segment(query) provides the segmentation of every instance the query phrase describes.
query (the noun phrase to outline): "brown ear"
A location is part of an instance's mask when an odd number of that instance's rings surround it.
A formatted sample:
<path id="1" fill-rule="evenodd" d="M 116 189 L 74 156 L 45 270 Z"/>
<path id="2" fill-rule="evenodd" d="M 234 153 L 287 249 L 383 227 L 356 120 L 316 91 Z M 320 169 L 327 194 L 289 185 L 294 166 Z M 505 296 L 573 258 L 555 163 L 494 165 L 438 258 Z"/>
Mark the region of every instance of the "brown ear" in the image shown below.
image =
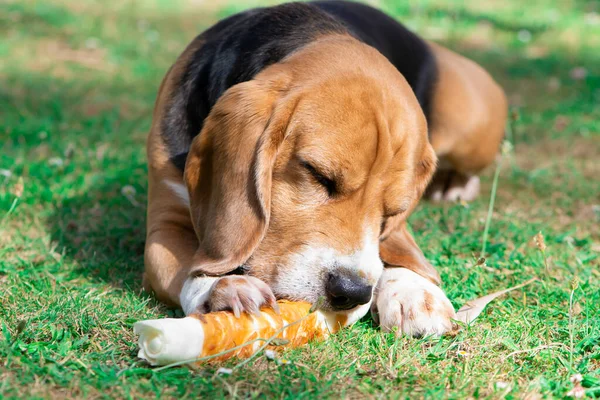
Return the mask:
<path id="1" fill-rule="evenodd" d="M 255 80 L 238 84 L 226 91 L 211 111 L 200 134 L 193 140 L 184 171 L 184 177 L 190 197 L 190 209 L 193 226 L 199 241 L 199 246 L 194 258 L 191 274 L 221 275 L 233 270 L 245 262 L 263 238 L 269 222 L 272 172 L 278 148 L 283 141 L 293 106 L 281 96 L 285 95 L 286 80 L 282 78 L 274 80 Z"/>
<path id="2" fill-rule="evenodd" d="M 410 185 L 414 188 L 415 194 L 412 203 L 406 212 L 402 214 L 388 219 L 385 224 L 385 228 L 381 234 L 379 250 L 381 259 L 387 267 L 403 267 L 409 269 L 439 285 L 441 281 L 439 274 L 435 269 L 428 261 L 410 233 L 405 219 L 416 206 L 432 176 L 435 170 L 437 162 L 437 158 L 433 149 L 428 142 L 424 142 L 420 159 L 414 171 L 414 175 Z"/>
<path id="3" fill-rule="evenodd" d="M 381 241 L 379 246 L 380 256 L 386 267 L 401 267 L 409 269 L 422 276 L 430 280 L 437 285 L 440 285 L 441 281 L 439 274 L 426 258 L 408 230 L 405 222 L 402 222 L 399 226 L 394 229 Z"/>
<path id="4" fill-rule="evenodd" d="M 436 170 L 438 160 L 434 150 L 430 143 L 426 142 L 423 149 L 422 155 L 415 172 L 415 183 L 418 199 L 420 199 L 431 180 Z"/>

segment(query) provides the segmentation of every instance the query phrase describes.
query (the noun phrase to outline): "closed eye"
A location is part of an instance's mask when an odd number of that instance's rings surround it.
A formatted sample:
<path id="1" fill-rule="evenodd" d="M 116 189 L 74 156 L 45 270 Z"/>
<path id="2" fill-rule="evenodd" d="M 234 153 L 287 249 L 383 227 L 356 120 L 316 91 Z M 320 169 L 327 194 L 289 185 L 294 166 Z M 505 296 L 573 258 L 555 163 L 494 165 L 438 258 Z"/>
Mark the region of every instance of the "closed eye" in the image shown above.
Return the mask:
<path id="1" fill-rule="evenodd" d="M 332 179 L 327 177 L 320 172 L 312 165 L 306 162 L 302 161 L 301 164 L 317 182 L 326 189 L 329 196 L 332 197 L 338 192 L 337 185 L 336 181 Z"/>
<path id="2" fill-rule="evenodd" d="M 386 239 L 381 236 L 385 230 L 388 219 L 392 218 L 405 212 L 408 208 L 404 206 L 400 206 L 400 207 L 393 209 L 387 211 L 382 217 L 380 227 L 380 240 Z"/>
<path id="3" fill-rule="evenodd" d="M 386 209 L 383 216 L 384 219 L 394 217 L 407 211 L 408 207 L 407 203 L 406 202 L 398 206 L 390 209 Z"/>
<path id="4" fill-rule="evenodd" d="M 383 217 L 380 226 L 380 231 L 379 236 L 381 236 L 382 235 L 384 231 L 386 226 L 387 218 Z"/>

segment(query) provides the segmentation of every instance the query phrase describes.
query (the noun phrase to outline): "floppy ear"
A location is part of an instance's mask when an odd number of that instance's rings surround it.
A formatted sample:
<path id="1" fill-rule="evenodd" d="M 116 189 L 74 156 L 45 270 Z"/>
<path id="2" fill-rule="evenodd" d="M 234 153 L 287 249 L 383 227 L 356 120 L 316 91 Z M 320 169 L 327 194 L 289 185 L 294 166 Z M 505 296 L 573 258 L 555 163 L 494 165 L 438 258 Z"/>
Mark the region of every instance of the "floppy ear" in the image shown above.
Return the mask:
<path id="1" fill-rule="evenodd" d="M 190 210 L 193 226 L 199 241 L 199 246 L 193 260 L 191 274 L 222 275 L 235 269 L 246 261 L 263 238 L 269 222 L 272 172 L 278 149 L 284 139 L 288 121 L 293 111 L 293 104 L 284 98 L 288 81 L 283 77 L 270 80 L 253 80 L 235 85 L 223 94 L 206 119 L 201 133 L 194 138 L 186 162 L 184 177 L 190 197 Z"/>
<path id="2" fill-rule="evenodd" d="M 413 210 L 428 184 L 435 170 L 437 162 L 437 158 L 433 149 L 427 142 L 423 150 L 421 158 L 415 169 L 412 185 L 414 188 L 416 196 L 410 208 L 402 215 L 390 218 L 385 224 L 385 228 L 381 235 L 381 239 L 379 248 L 381 260 L 386 264 L 386 267 L 403 267 L 409 269 L 439 285 L 441 281 L 439 274 L 435 269 L 428 261 L 408 230 L 407 224 L 405 220 L 406 216 Z"/>
<path id="3" fill-rule="evenodd" d="M 381 242 L 379 247 L 380 257 L 386 267 L 401 267 L 406 268 L 428 279 L 438 286 L 442 282 L 438 273 L 425 257 L 408 230 L 405 221 L 400 226 L 396 228 Z"/>
<path id="4" fill-rule="evenodd" d="M 428 141 L 426 142 L 424 147 L 421 158 L 417 166 L 415 173 L 415 184 L 417 192 L 417 199 L 420 199 L 428 186 L 436 170 L 438 160 L 434 150 Z"/>

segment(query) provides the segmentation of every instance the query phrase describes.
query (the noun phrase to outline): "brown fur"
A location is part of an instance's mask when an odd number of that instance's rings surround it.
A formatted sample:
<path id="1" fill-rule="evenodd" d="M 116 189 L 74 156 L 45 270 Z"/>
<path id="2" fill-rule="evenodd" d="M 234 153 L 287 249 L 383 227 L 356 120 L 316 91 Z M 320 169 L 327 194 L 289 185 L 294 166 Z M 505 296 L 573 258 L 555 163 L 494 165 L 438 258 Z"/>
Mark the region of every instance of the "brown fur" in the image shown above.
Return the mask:
<path id="1" fill-rule="evenodd" d="M 175 85 L 183 72 L 183 66 L 196 49 L 201 47 L 201 42 L 193 41 L 169 71 L 161 83 L 154 110 L 152 127 L 147 142 L 148 174 L 148 192 L 147 227 L 145 253 L 145 271 L 143 279 L 144 288 L 149 291 L 154 291 L 158 298 L 169 305 L 179 305 L 179 294 L 192 264 L 192 257 L 198 245 L 196 236 L 189 217 L 189 210 L 172 190 L 165 184 L 166 180 L 181 184 L 183 183 L 181 174 L 169 160 L 168 154 L 160 132 L 166 104 L 172 96 Z"/>
<path id="2" fill-rule="evenodd" d="M 439 45 L 430 43 L 437 61 L 439 76 L 432 102 L 432 119 L 430 129 L 430 138 L 432 145 L 438 156 L 442 167 L 449 168 L 466 175 L 476 174 L 493 162 L 498 152 L 499 146 L 503 138 L 508 107 L 504 92 L 484 69 L 472 61 Z"/>
<path id="3" fill-rule="evenodd" d="M 432 294 L 427 291 L 423 292 L 424 300 L 421 309 L 424 313 L 430 314 L 433 310 L 434 299 L 432 295 Z"/>
<path id="4" fill-rule="evenodd" d="M 218 101 L 192 144 L 183 175 L 169 162 L 160 131 L 166 103 L 171 96 L 192 48 L 199 48 L 201 43 L 192 44 L 169 71 L 161 86 L 148 143 L 149 183 L 145 287 L 154 291 L 160 300 L 173 305 L 179 304 L 179 293 L 189 274 L 222 275 L 247 262 L 251 274 L 270 285 L 277 296 L 288 295 L 277 285 L 293 266 L 293 257 L 306 245 L 330 248 L 344 255 L 361 248 L 365 229 L 381 235 L 380 256 L 386 265 L 406 267 L 439 284 L 439 275 L 427 261 L 407 229 L 406 218 L 415 207 L 435 169 L 436 159 L 434 149 L 457 169 L 466 173 L 477 171 L 491 163 L 497 150 L 506 107 L 503 95 L 487 75 L 475 64 L 436 45 L 432 45 L 440 64 L 440 80 L 434 99 L 430 146 L 425 118 L 408 84 L 392 65 L 375 50 L 348 36 L 334 35 L 320 38 L 284 61 L 266 68 L 253 79 L 230 88 Z M 307 173 L 301 161 L 306 161 L 340 181 L 339 196 L 332 198 Z M 187 185 L 191 203 L 190 210 L 164 181 Z"/>

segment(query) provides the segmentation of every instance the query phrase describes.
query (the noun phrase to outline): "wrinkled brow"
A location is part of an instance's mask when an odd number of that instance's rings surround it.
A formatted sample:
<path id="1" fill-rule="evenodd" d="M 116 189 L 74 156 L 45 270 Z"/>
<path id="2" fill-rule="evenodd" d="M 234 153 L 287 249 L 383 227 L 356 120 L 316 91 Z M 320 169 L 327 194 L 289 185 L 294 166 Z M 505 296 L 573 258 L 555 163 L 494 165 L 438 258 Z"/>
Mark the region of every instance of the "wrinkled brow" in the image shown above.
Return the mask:
<path id="1" fill-rule="evenodd" d="M 341 194 L 347 194 L 355 191 L 363 185 L 367 178 L 366 173 L 357 168 L 350 163 L 338 160 L 337 159 L 335 164 L 332 160 L 322 158 L 315 154 L 309 154 L 303 153 L 298 155 L 298 159 L 301 165 L 308 165 L 315 170 L 315 172 L 330 180 L 335 182 L 337 192 Z"/>

